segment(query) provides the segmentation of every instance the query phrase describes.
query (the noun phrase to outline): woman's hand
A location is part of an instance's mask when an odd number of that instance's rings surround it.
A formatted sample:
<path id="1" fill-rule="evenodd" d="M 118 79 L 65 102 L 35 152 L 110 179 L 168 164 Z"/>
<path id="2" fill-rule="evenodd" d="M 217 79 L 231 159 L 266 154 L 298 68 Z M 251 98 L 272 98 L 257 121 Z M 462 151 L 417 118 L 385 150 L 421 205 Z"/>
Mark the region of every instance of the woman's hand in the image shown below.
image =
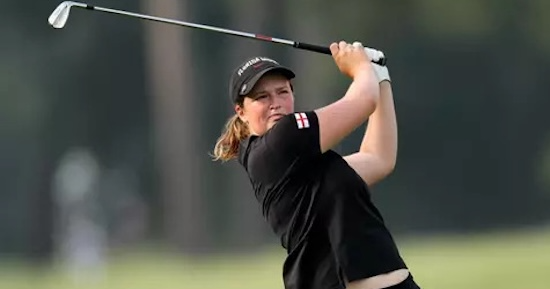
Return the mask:
<path id="1" fill-rule="evenodd" d="M 373 69 L 369 66 L 371 65 L 371 60 L 368 56 L 363 45 L 359 42 L 354 42 L 352 45 L 344 41 L 340 41 L 339 43 L 333 43 L 329 46 L 334 60 L 336 64 L 342 73 L 354 79 L 359 75 L 366 69 Z"/>

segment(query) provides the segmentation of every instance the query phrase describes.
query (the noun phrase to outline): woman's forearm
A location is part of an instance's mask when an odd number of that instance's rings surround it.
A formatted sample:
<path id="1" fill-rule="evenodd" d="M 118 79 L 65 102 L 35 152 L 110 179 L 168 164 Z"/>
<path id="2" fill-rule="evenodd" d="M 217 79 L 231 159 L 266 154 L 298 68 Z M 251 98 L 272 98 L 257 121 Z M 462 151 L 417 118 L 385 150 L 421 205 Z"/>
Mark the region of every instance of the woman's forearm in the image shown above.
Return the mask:
<path id="1" fill-rule="evenodd" d="M 380 84 L 380 93 L 378 105 L 369 118 L 367 128 L 360 147 L 360 152 L 370 153 L 376 157 L 389 168 L 393 170 L 397 158 L 398 140 L 397 123 L 392 90 L 390 81 L 382 81 Z"/>

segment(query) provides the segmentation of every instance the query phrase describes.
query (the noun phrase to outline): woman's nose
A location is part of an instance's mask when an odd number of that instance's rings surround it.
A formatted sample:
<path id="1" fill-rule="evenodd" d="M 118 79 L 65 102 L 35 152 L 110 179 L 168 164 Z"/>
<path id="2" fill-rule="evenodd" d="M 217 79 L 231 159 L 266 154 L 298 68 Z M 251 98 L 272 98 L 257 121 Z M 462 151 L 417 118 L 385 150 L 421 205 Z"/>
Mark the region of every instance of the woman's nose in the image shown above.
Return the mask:
<path id="1" fill-rule="evenodd" d="M 276 97 L 272 96 L 270 98 L 270 109 L 277 109 L 281 107 L 281 106 Z"/>
<path id="2" fill-rule="evenodd" d="M 281 106 L 280 104 L 274 101 L 272 101 L 270 107 L 270 109 L 275 110 L 280 108 Z"/>

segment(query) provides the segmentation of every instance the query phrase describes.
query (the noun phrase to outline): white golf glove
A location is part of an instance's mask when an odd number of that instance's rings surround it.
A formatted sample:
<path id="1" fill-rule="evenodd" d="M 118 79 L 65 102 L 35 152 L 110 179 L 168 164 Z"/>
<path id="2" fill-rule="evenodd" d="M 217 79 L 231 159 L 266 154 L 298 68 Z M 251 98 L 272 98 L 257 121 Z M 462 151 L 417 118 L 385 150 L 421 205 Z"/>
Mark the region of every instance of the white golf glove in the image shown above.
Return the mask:
<path id="1" fill-rule="evenodd" d="M 391 81 L 388 68 L 375 63 L 372 63 L 373 67 L 379 83 L 385 81 Z M 384 57 L 384 53 L 381 51 L 372 48 L 366 47 L 365 46 L 365 50 L 370 59 L 376 61 Z"/>

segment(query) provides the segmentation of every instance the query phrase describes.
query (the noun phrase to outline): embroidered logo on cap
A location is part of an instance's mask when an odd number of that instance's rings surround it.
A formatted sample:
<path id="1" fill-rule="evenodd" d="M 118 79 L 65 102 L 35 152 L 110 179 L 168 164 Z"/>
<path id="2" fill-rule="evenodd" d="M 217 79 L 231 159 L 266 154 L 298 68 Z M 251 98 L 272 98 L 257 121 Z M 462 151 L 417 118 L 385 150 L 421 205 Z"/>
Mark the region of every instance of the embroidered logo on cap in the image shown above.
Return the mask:
<path id="1" fill-rule="evenodd" d="M 265 57 L 256 57 L 248 61 L 244 64 L 238 69 L 237 74 L 241 77 L 244 72 L 244 71 L 252 65 L 253 65 L 261 61 L 266 61 L 278 64 L 278 62 L 272 59 Z"/>

